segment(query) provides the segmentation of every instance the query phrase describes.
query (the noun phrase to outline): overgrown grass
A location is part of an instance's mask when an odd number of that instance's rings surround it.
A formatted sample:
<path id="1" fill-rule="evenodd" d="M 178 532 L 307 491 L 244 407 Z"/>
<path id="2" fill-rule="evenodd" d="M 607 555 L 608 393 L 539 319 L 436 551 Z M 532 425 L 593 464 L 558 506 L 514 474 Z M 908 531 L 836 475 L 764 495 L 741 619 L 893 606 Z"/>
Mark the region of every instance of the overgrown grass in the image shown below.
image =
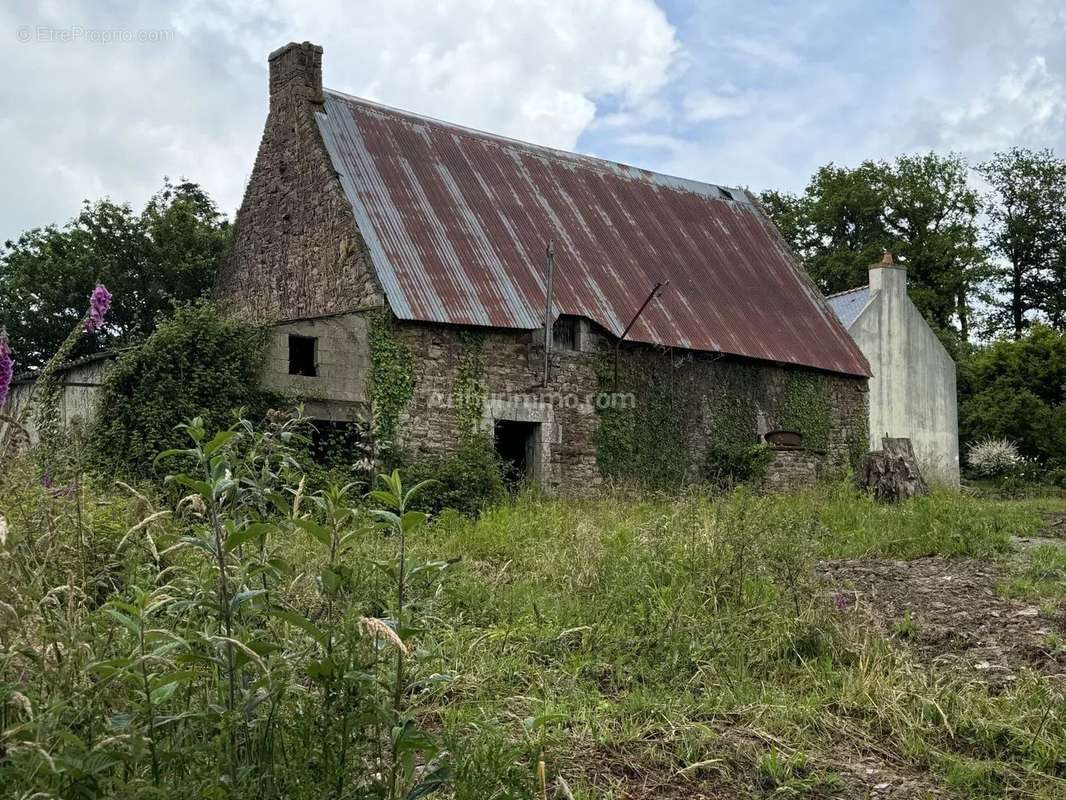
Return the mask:
<path id="1" fill-rule="evenodd" d="M 1060 797 L 1066 785 L 1066 710 L 1049 679 L 1029 672 L 996 689 L 962 675 L 935 672 L 856 624 L 810 576 L 816 558 L 953 556 L 990 557 L 1008 550 L 1010 534 L 1030 535 L 1040 527 L 1038 508 L 942 493 L 895 507 L 881 507 L 847 487 L 834 485 L 795 496 L 647 497 L 621 492 L 586 500 L 520 496 L 472 520 L 447 512 L 408 539 L 410 563 L 452 563 L 440 581 L 412 575 L 410 624 L 401 632 L 412 649 L 401 705 L 447 750 L 451 777 L 443 792 L 459 798 L 533 798 L 566 783 L 576 798 L 689 796 L 698 790 L 738 796 L 833 796 L 849 785 L 845 768 L 865 755 L 971 797 Z M 161 586 L 182 599 L 214 586 L 210 568 L 190 548 L 168 549 L 203 530 L 204 518 L 188 508 L 144 522 L 166 506 L 165 499 L 90 481 L 59 497 L 17 471 L 7 473 L 0 500 L 9 529 L 0 553 L 0 783 L 17 798 L 41 791 L 55 797 L 368 797 L 386 757 L 367 745 L 393 736 L 362 722 L 379 690 L 366 685 L 357 698 L 343 676 L 322 677 L 335 660 L 298 628 L 265 614 L 266 599 L 249 595 L 233 624 L 234 636 L 255 651 L 236 667 L 243 702 L 219 711 L 227 670 L 189 662 L 180 691 L 157 693 L 145 727 L 135 686 L 101 680 L 99 665 L 127 656 L 137 643 L 107 610 Z M 326 503 L 294 502 L 298 480 L 288 475 L 281 488 L 288 514 L 270 503 L 219 508 L 246 527 L 251 507 L 268 523 L 262 545 L 228 553 L 230 580 L 269 593 L 269 604 L 300 614 L 348 648 L 375 685 L 392 687 L 394 659 L 374 657 L 376 639 L 360 645 L 358 619 L 387 618 L 394 603 L 396 541 L 359 510 L 332 528 Z M 189 640 L 216 625 L 210 612 L 184 600 L 153 617 L 154 628 Z M 427 756 L 416 746 L 409 754 L 414 770 Z M 323 530 L 340 551 L 321 546 Z"/>

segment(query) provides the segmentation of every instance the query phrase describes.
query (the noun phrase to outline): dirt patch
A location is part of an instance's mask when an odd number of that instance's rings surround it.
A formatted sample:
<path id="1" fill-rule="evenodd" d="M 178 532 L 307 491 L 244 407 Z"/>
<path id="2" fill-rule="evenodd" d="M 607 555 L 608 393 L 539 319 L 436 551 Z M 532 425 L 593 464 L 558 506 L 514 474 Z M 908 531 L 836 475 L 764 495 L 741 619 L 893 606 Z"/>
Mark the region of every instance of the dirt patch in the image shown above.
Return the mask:
<path id="1" fill-rule="evenodd" d="M 1053 512 L 1045 514 L 1045 525 L 1040 534 L 1042 537 L 1066 541 L 1066 513 L 1059 513 Z"/>
<path id="2" fill-rule="evenodd" d="M 601 745 L 594 746 L 577 761 L 582 765 L 577 771 L 600 794 L 620 800 L 745 800 L 775 796 L 801 796 L 817 800 L 948 800 L 957 796 L 937 784 L 931 775 L 902 762 L 892 751 L 869 739 L 865 731 L 845 720 L 840 720 L 840 738 L 827 744 L 827 751 L 809 754 L 790 774 L 787 780 L 776 784 L 754 766 L 762 756 L 774 750 L 786 762 L 797 752 L 775 736 L 741 725 L 731 725 L 726 718 L 715 718 L 720 739 L 704 760 L 680 766 L 667 754 L 663 743 L 649 741 L 623 749 Z"/>
<path id="3" fill-rule="evenodd" d="M 996 596 L 996 586 L 1008 576 L 1009 566 L 978 561 L 925 558 L 912 561 L 869 560 L 836 560 L 820 562 L 815 573 L 847 608 L 841 612 L 857 614 L 873 627 L 905 644 L 924 662 L 953 669 L 961 668 L 985 676 L 989 681 L 1010 680 L 1019 668 L 1028 667 L 1050 675 L 1066 675 L 1066 656 L 1048 647 L 1048 635 L 1063 632 L 1061 622 L 1045 616 L 1037 605 Z"/>

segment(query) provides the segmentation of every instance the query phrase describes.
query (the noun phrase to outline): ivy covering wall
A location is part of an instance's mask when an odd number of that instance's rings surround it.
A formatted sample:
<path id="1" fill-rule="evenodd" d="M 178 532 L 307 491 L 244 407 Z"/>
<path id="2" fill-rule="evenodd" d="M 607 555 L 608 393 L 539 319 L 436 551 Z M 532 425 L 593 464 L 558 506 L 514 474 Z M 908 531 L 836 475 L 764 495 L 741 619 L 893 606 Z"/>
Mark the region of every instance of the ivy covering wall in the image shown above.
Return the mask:
<path id="1" fill-rule="evenodd" d="M 827 451 L 833 426 L 832 378 L 823 374 L 724 360 L 714 362 L 687 354 L 647 350 L 628 350 L 620 363 L 617 384 L 614 379 L 614 358 L 605 353 L 599 377 L 601 390 L 631 397 L 631 402 L 614 402 L 597 409 L 601 421 L 595 439 L 598 465 L 604 477 L 665 488 L 685 483 L 759 480 L 764 474 L 771 455 L 759 435 L 759 414 L 764 414 L 767 427 L 799 430 L 808 450 Z M 837 420 L 839 424 L 850 428 L 851 420 Z"/>
<path id="2" fill-rule="evenodd" d="M 480 428 L 487 392 L 484 376 L 484 335 L 478 332 L 464 331 L 458 335 L 459 345 L 459 365 L 453 390 L 452 403 L 456 419 L 456 425 L 461 440 L 465 443 L 477 442 L 487 444 L 487 434 Z"/>
<path id="3" fill-rule="evenodd" d="M 699 394 L 694 385 L 692 371 L 676 364 L 673 358 L 626 359 L 620 364 L 616 392 L 613 357 L 605 353 L 600 365 L 598 375 L 601 390 L 610 395 L 611 402 L 596 405 L 601 420 L 594 439 L 599 467 L 603 477 L 642 483 L 649 486 L 664 488 L 684 483 L 689 469 L 698 413 Z M 670 368 L 662 368 L 668 359 Z"/>
<path id="4" fill-rule="evenodd" d="M 371 316 L 369 320 L 369 340 L 371 363 L 369 388 L 372 417 L 372 434 L 379 448 L 387 452 L 395 447 L 401 415 L 413 395 L 414 382 L 413 369 L 413 355 L 410 349 L 397 335 L 395 324 L 383 311 Z"/>
<path id="5" fill-rule="evenodd" d="M 803 444 L 808 449 L 822 451 L 828 450 L 831 425 L 832 408 L 828 380 L 820 374 L 791 372 L 788 374 L 780 426 L 786 429 L 799 431 L 803 437 Z"/>

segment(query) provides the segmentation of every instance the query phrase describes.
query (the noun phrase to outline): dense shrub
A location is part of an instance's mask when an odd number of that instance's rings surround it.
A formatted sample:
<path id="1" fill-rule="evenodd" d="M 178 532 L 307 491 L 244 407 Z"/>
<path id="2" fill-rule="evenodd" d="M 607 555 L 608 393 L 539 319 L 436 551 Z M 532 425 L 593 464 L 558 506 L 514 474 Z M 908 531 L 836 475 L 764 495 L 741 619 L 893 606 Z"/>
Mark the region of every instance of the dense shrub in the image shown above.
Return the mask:
<path id="1" fill-rule="evenodd" d="M 757 482 L 765 478 L 772 455 L 770 448 L 765 443 L 753 443 L 746 445 L 713 445 L 708 448 L 704 461 L 702 478 L 713 486 L 728 488 L 737 484 Z"/>
<path id="2" fill-rule="evenodd" d="M 181 421 L 200 416 L 210 428 L 228 427 L 235 419 L 235 412 L 243 408 L 253 418 L 260 416 L 277 397 L 259 387 L 265 336 L 260 329 L 223 317 L 210 304 L 181 308 L 138 348 L 125 353 L 110 372 L 103 388 L 96 422 L 91 435 L 94 461 L 107 471 L 139 476 L 153 474 L 152 462 L 157 453 L 181 443 L 185 435 L 175 428 Z"/>
<path id="3" fill-rule="evenodd" d="M 989 437 L 973 444 L 967 450 L 967 464 L 974 474 L 983 477 L 999 477 L 1005 475 L 1022 463 L 1022 457 L 1015 443 L 1007 439 Z"/>
<path id="4" fill-rule="evenodd" d="M 417 502 L 418 508 L 435 513 L 448 507 L 467 515 L 476 515 L 484 508 L 502 499 L 506 494 L 501 463 L 489 443 L 476 437 L 464 444 L 456 453 L 422 459 L 403 470 L 406 480 L 411 484 L 426 480 L 434 481 L 421 494 Z"/>

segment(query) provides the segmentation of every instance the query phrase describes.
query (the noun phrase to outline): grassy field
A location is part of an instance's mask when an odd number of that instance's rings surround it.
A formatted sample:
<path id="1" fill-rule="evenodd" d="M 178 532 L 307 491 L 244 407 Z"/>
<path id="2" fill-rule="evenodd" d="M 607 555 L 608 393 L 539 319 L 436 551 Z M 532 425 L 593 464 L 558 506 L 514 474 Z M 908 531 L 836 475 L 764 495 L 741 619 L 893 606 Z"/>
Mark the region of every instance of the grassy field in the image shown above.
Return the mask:
<path id="1" fill-rule="evenodd" d="M 401 503 L 403 495 L 310 494 L 264 458 L 228 456 L 225 441 L 214 451 L 201 442 L 202 475 L 191 469 L 179 495 L 93 481 L 61 491 L 40 487 L 29 468 L 8 474 L 0 501 L 7 526 L 0 552 L 0 783 L 10 797 L 421 797 L 435 791 L 458 798 L 815 797 L 1066 797 L 1063 615 L 1066 563 L 1053 542 L 1019 553 L 1011 536 L 1034 536 L 1066 508 L 1062 500 L 992 501 L 946 493 L 884 508 L 841 484 L 793 496 L 649 496 L 614 490 L 591 500 L 520 496 L 472 520 L 447 512 L 423 525 L 417 515 L 371 516 L 365 509 Z M 908 569 L 899 562 L 935 566 L 949 576 L 962 567 L 993 576 L 981 597 L 1041 641 L 994 674 L 961 662 L 949 668 L 929 656 L 938 646 L 921 638 L 936 622 L 936 604 L 884 611 L 866 590 L 825 580 L 825 569 Z"/>

